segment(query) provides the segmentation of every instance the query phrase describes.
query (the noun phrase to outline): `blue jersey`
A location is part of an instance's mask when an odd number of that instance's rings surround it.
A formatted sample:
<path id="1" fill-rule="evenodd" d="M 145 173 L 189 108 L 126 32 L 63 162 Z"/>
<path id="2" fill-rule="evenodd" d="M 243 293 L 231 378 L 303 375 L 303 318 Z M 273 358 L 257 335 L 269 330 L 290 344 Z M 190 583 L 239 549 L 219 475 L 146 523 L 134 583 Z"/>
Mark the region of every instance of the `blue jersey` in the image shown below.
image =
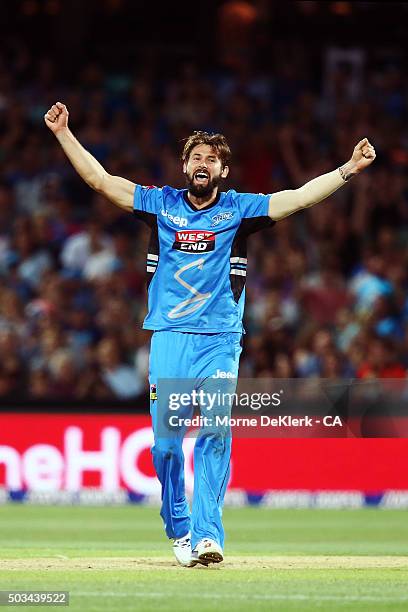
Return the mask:
<path id="1" fill-rule="evenodd" d="M 219 192 L 215 201 L 198 211 L 188 199 L 187 190 L 180 190 L 167 186 L 161 188 L 136 186 L 134 197 L 134 213 L 152 228 L 147 258 L 148 290 L 148 311 L 143 328 L 155 330 L 170 330 L 199 333 L 243 332 L 242 320 L 244 308 L 247 261 L 246 239 L 248 235 L 274 223 L 268 216 L 269 196 L 261 194 L 246 194 L 233 191 Z"/>

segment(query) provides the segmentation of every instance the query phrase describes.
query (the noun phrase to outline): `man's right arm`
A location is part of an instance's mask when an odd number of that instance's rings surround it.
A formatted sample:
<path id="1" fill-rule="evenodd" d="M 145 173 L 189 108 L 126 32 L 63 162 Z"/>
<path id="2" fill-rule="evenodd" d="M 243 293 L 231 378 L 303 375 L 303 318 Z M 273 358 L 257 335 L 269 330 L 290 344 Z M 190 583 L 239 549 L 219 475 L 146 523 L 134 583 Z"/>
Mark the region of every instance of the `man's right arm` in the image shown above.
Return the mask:
<path id="1" fill-rule="evenodd" d="M 136 184 L 131 181 L 120 177 L 110 175 L 96 159 L 82 146 L 69 129 L 68 124 L 68 110 L 62 103 L 58 102 L 47 111 L 44 117 L 45 123 L 54 134 L 58 140 L 68 158 L 78 173 L 91 188 L 102 194 L 115 204 L 127 211 L 133 212 L 133 201 Z"/>

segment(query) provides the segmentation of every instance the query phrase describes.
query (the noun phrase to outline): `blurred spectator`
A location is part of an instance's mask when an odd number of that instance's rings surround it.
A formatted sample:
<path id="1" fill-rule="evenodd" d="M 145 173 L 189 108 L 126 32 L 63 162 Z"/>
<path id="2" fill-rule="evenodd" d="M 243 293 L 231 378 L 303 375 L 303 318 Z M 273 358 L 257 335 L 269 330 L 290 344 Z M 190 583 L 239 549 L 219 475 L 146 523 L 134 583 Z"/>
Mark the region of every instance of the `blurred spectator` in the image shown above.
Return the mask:
<path id="1" fill-rule="evenodd" d="M 347 160 L 358 140 L 367 135 L 378 149 L 378 158 L 371 169 L 321 203 L 249 238 L 246 329 L 241 375 L 257 377 L 404 377 L 408 365 L 408 141 L 406 126 L 408 82 L 402 56 L 378 46 L 368 54 L 362 44 L 345 49 L 302 47 L 290 39 L 270 45 L 261 28 L 269 3 L 225 2 L 217 13 L 215 63 L 209 69 L 193 60 L 179 61 L 177 70 L 163 70 L 161 52 L 136 73 L 133 60 L 124 58 L 119 71 L 92 60 L 73 79 L 58 70 L 60 59 L 35 57 L 18 37 L 5 38 L 7 62 L 0 62 L 0 347 L 0 397 L 105 399 L 134 397 L 146 389 L 150 333 L 139 329 L 146 310 L 145 262 L 149 233 L 138 221 L 93 192 L 79 178 L 41 121 L 48 104 L 59 98 L 68 104 L 73 129 L 83 143 L 111 172 L 142 184 L 184 186 L 179 159 L 183 140 L 196 128 L 224 132 L 233 150 L 231 173 L 223 188 L 267 193 L 293 188 Z M 313 26 L 313 3 L 296 3 L 294 11 Z M 256 48 L 264 49 L 263 60 L 256 56 Z"/>
<path id="2" fill-rule="evenodd" d="M 136 369 L 122 362 L 118 345 L 115 340 L 107 338 L 99 343 L 97 350 L 98 360 L 102 370 L 102 377 L 105 383 L 116 397 L 124 399 L 137 396 L 143 389 L 143 383 Z"/>
<path id="3" fill-rule="evenodd" d="M 368 348 L 368 352 L 366 361 L 362 363 L 357 373 L 357 378 L 405 378 L 407 374 L 406 369 L 396 356 L 396 352 L 391 342 L 380 338 L 373 338 L 369 343 Z"/>
<path id="4" fill-rule="evenodd" d="M 350 288 L 356 299 L 356 309 L 359 314 L 368 314 L 371 310 L 378 297 L 385 296 L 391 296 L 393 292 L 392 284 L 387 280 L 385 272 L 385 264 L 384 259 L 373 250 L 369 250 L 364 255 L 362 268 L 353 278 L 350 283 Z"/>
<path id="5" fill-rule="evenodd" d="M 73 354 L 68 350 L 63 348 L 57 350 L 53 353 L 48 361 L 49 368 L 51 375 L 52 395 L 57 398 L 66 399 L 73 399 L 77 397 L 77 393 L 76 390 L 78 382 L 77 375 L 77 367 Z"/>
<path id="6" fill-rule="evenodd" d="M 89 266 L 88 273 L 91 277 L 95 275 L 98 276 L 98 259 L 92 264 L 91 258 L 101 254 L 110 253 L 110 248 L 111 242 L 108 236 L 104 235 L 98 222 L 93 219 L 88 222 L 87 230 L 73 235 L 66 240 L 61 253 L 61 264 L 68 270 L 79 273 L 85 273 L 86 267 Z M 104 265 L 106 258 L 102 257 L 99 265 Z M 106 265 L 102 270 L 102 276 L 106 271 Z"/>

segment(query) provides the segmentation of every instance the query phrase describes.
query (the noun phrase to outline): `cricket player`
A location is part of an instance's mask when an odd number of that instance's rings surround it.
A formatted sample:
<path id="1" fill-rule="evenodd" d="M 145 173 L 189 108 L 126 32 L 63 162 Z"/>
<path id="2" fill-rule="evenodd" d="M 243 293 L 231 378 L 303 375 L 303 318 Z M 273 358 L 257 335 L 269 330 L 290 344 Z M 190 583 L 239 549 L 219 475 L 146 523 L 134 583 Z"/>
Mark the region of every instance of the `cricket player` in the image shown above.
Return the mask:
<path id="1" fill-rule="evenodd" d="M 298 189 L 282 191 L 269 195 L 220 191 L 220 186 L 229 173 L 230 150 L 224 135 L 196 132 L 187 139 L 182 156 L 182 168 L 186 181 L 186 188 L 142 186 L 124 178 L 110 175 L 94 157 L 81 146 L 68 127 L 68 109 L 58 101 L 45 114 L 45 123 L 55 135 L 72 165 L 89 186 L 123 209 L 133 213 L 152 229 L 147 258 L 148 292 L 148 312 L 143 327 L 152 330 L 149 375 L 154 443 L 152 449 L 153 463 L 162 487 L 162 516 L 166 534 L 173 542 L 173 549 L 178 562 L 184 566 L 217 563 L 223 560 L 224 532 L 222 522 L 222 508 L 229 475 L 231 440 L 228 430 L 203 429 L 197 438 L 194 451 L 194 490 L 191 515 L 185 493 L 182 443 L 185 427 L 176 427 L 172 435 L 162 435 L 159 430 L 164 417 L 157 386 L 159 379 L 187 379 L 200 381 L 197 386 L 223 379 L 235 386 L 240 357 L 247 263 L 246 241 L 250 234 L 298 211 L 320 202 L 370 165 L 375 158 L 375 149 L 365 137 L 357 144 L 349 161 L 337 169 L 313 179 Z"/>

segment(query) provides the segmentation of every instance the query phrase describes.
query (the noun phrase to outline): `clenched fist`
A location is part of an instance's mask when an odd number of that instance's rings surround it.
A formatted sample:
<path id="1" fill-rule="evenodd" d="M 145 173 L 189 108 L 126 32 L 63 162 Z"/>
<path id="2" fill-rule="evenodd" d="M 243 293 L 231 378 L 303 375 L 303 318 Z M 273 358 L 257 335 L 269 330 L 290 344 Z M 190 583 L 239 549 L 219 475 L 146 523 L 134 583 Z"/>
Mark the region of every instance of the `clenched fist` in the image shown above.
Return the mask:
<path id="1" fill-rule="evenodd" d="M 49 129 L 55 134 L 61 130 L 68 128 L 68 118 L 69 114 L 67 109 L 65 105 L 60 102 L 56 102 L 47 112 L 44 116 L 45 122 Z"/>
<path id="2" fill-rule="evenodd" d="M 347 181 L 358 174 L 367 167 L 375 160 L 376 156 L 375 150 L 367 138 L 363 138 L 355 147 L 351 159 L 339 169 L 339 171 L 344 181 Z"/>
<path id="3" fill-rule="evenodd" d="M 354 149 L 351 161 L 354 162 L 358 171 L 362 170 L 371 164 L 374 160 L 376 156 L 374 147 L 370 143 L 367 138 L 365 138 L 359 142 Z"/>

